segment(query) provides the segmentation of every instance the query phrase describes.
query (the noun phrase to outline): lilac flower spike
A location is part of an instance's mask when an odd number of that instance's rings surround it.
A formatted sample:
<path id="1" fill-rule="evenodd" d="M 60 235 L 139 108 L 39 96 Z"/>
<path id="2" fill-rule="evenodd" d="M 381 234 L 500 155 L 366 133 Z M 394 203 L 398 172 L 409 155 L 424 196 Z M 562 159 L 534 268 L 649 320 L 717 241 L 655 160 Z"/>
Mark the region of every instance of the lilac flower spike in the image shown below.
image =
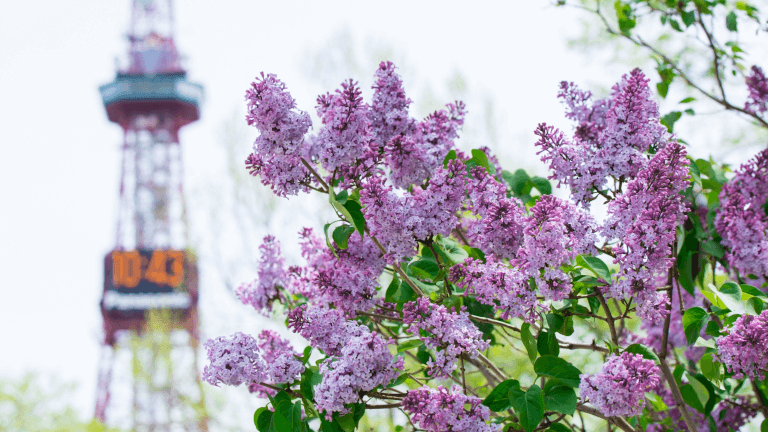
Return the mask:
<path id="1" fill-rule="evenodd" d="M 501 425 L 487 423 L 490 417 L 490 410 L 485 406 L 481 404 L 482 400 L 476 397 L 464 395 L 460 386 L 455 385 L 449 390 L 440 385 L 435 389 L 425 386 L 408 392 L 402 402 L 402 409 L 410 415 L 412 420 L 419 428 L 429 432 L 441 432 L 445 431 L 460 432 L 497 432 L 501 430 Z"/>
<path id="2" fill-rule="evenodd" d="M 483 351 L 489 347 L 489 343 L 482 339 L 482 334 L 470 320 L 467 312 L 453 313 L 448 311 L 445 306 L 432 304 L 428 299 L 422 297 L 413 302 L 407 303 L 403 308 L 403 322 L 409 326 L 407 332 L 418 334 L 422 331 L 429 335 L 420 337 L 426 347 L 433 350 L 434 360 L 429 360 L 427 364 L 430 375 L 439 377 L 448 378 L 456 367 L 456 362 L 459 356 L 465 354 L 471 358 L 475 358 Z"/>
<path id="3" fill-rule="evenodd" d="M 279 242 L 273 236 L 269 235 L 263 238 L 263 243 L 259 247 L 261 254 L 259 262 L 258 278 L 250 283 L 240 285 L 236 290 L 236 294 L 243 304 L 251 305 L 259 312 L 267 316 L 272 309 L 272 301 L 276 300 L 281 298 L 279 288 L 286 288 L 288 283 L 286 270 L 284 268 L 284 259 L 281 255 Z"/>
<path id="4" fill-rule="evenodd" d="M 732 268 L 737 271 L 742 277 L 751 274 L 764 278 L 768 277 L 768 216 L 764 210 L 768 196 L 768 149 L 761 151 L 755 158 L 740 167 L 732 181 L 724 185 L 720 194 L 721 208 L 715 219 L 715 227 L 723 238 L 722 243 L 726 249 L 726 259 Z"/>
<path id="5" fill-rule="evenodd" d="M 644 393 L 656 387 L 660 383 L 659 368 L 650 360 L 643 359 L 642 355 L 625 352 L 618 356 L 611 354 L 598 373 L 593 375 L 582 374 L 579 388 L 582 400 L 587 400 L 591 403 L 602 413 L 607 416 L 640 415 L 645 404 Z"/>
<path id="6" fill-rule="evenodd" d="M 592 94 L 577 89 L 572 83 L 562 83 L 559 95 L 567 106 L 567 116 L 579 122 L 574 139 L 570 141 L 564 137 L 563 133 L 550 126 L 541 123 L 534 133 L 540 138 L 536 145 L 541 148 L 539 154 L 544 153 L 541 160 L 549 163 L 549 169 L 554 172 L 550 177 L 570 187 L 573 198 L 587 208 L 594 195 L 593 189 L 603 190 L 609 177 L 617 179 L 634 177 L 648 164 L 643 154 L 651 148 L 661 149 L 668 139 L 666 128 L 660 124 L 658 106 L 651 94 L 647 79 L 639 69 L 634 69 L 613 87 L 610 101 L 604 100 L 596 101 L 591 107 L 587 106 Z"/>
<path id="7" fill-rule="evenodd" d="M 318 133 L 316 145 L 319 150 L 319 159 L 324 169 L 330 173 L 338 169 L 353 165 L 359 159 L 365 155 L 371 143 L 370 123 L 368 118 L 369 106 L 363 102 L 360 89 L 356 82 L 349 80 L 341 83 L 342 89 L 336 90 L 335 94 L 320 95 L 317 100 L 317 114 L 322 119 L 323 127 Z"/>
<path id="8" fill-rule="evenodd" d="M 261 73 L 261 78 L 256 80 L 246 92 L 246 98 L 248 112 L 246 116 L 248 124 L 256 127 L 261 133 L 254 143 L 253 152 L 246 160 L 246 166 L 252 176 L 260 175 L 262 184 L 270 186 L 277 196 L 297 195 L 299 191 L 308 191 L 307 186 L 311 180 L 308 170 L 302 165 L 301 158 L 305 153 L 304 136 L 311 126 L 311 120 L 307 112 L 295 110 L 295 101 L 287 91 L 284 84 L 274 75 Z"/>
<path id="9" fill-rule="evenodd" d="M 725 364 L 730 372 L 734 373 L 734 378 L 742 379 L 745 375 L 751 379 L 764 380 L 768 369 L 768 311 L 763 311 L 759 316 L 741 315 L 732 325 L 727 328 L 728 334 L 717 339 L 718 356 L 721 362 Z"/>
<path id="10" fill-rule="evenodd" d="M 673 141 L 651 158 L 648 166 L 639 172 L 637 177 L 629 182 L 624 193 L 619 195 L 609 204 L 608 211 L 609 216 L 604 227 L 604 237 L 620 241 L 613 249 L 616 255 L 615 262 L 620 265 L 618 279 L 610 288 L 610 296 L 617 298 L 636 297 L 637 312 L 640 317 L 654 321 L 662 319 L 668 299 L 658 294 L 652 282 L 672 265 L 671 253 L 677 225 L 683 222 L 688 206 L 681 193 L 687 187 L 689 175 L 685 150 L 679 143 Z"/>
<path id="11" fill-rule="evenodd" d="M 751 75 L 747 76 L 746 83 L 749 93 L 748 99 L 745 105 L 745 110 L 755 114 L 762 114 L 768 111 L 768 79 L 761 68 L 757 66 L 752 66 L 751 71 Z"/>
<path id="12" fill-rule="evenodd" d="M 207 340 L 204 345 L 206 349 L 210 364 L 204 367 L 203 379 L 212 385 L 216 386 L 220 383 L 233 386 L 238 386 L 244 383 L 262 382 L 267 376 L 267 366 L 258 354 L 259 349 L 257 341 L 251 336 L 238 332 L 229 337 L 222 337 Z"/>

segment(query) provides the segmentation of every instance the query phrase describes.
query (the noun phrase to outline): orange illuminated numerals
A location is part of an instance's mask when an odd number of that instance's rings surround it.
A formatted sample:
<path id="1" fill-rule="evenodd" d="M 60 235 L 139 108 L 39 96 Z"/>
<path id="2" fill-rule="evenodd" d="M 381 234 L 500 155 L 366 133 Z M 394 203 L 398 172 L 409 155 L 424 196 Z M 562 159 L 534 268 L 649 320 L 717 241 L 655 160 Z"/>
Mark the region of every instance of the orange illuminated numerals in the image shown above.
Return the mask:
<path id="1" fill-rule="evenodd" d="M 122 286 L 128 288 L 135 288 L 139 283 L 141 279 L 141 256 L 137 251 L 125 252 L 113 251 L 112 256 L 113 269 L 112 273 L 114 286 Z"/>
<path id="2" fill-rule="evenodd" d="M 167 255 L 165 251 L 153 251 L 150 261 L 144 274 L 144 278 L 150 282 L 160 285 L 167 285 L 169 280 L 166 270 Z"/>
<path id="3" fill-rule="evenodd" d="M 170 286 L 174 287 L 178 287 L 181 283 L 183 279 L 183 252 L 179 251 L 168 251 L 167 254 L 168 258 L 171 262 L 170 266 L 171 270 L 171 274 L 167 274 L 167 282 Z"/>

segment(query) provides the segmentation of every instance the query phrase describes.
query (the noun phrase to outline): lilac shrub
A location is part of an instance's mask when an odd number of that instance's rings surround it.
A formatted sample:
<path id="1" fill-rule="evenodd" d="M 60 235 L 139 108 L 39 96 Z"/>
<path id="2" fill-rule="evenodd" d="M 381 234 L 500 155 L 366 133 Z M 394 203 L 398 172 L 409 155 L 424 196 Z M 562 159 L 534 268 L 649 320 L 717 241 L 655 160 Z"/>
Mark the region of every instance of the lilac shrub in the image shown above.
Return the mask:
<path id="1" fill-rule="evenodd" d="M 324 194 L 336 216 L 321 229 L 303 228 L 298 236 L 302 262 L 283 259 L 277 237 L 267 236 L 260 248 L 258 277 L 235 291 L 243 303 L 268 316 L 284 316 L 287 327 L 309 344 L 301 355 L 274 332 L 263 331 L 258 340 L 241 333 L 206 341 L 209 360 L 202 377 L 211 384 L 246 385 L 254 394 L 269 398 L 270 409 L 259 409 L 254 420 L 260 432 L 352 431 L 369 410 L 400 409 L 415 429 L 428 431 L 591 430 L 593 417 L 623 431 L 722 430 L 741 426 L 760 413 L 767 415 L 765 378 L 768 348 L 768 297 L 764 294 L 768 275 L 768 150 L 730 174 L 726 167 L 688 156 L 683 140 L 671 133 L 670 117 L 661 115 L 645 74 L 637 68 L 624 75 L 604 99 L 565 81 L 557 94 L 574 125 L 572 135 L 541 123 L 535 131 L 540 157 L 563 190 L 554 195 L 548 179 L 505 170 L 487 147 L 462 150 L 457 145 L 467 108 L 458 100 L 420 120 L 412 117 L 403 82 L 392 62 L 382 62 L 374 73 L 373 98 L 367 103 L 356 80 L 345 80 L 337 91 L 317 97 L 317 131 L 307 113 L 298 109 L 286 86 L 273 75 L 262 74 L 246 93 L 248 123 L 260 131 L 245 167 L 285 199 L 305 192 Z M 765 77 L 756 68 L 749 79 L 749 109 L 760 110 Z M 599 360 L 601 367 L 596 374 L 582 374 L 578 367 Z"/>

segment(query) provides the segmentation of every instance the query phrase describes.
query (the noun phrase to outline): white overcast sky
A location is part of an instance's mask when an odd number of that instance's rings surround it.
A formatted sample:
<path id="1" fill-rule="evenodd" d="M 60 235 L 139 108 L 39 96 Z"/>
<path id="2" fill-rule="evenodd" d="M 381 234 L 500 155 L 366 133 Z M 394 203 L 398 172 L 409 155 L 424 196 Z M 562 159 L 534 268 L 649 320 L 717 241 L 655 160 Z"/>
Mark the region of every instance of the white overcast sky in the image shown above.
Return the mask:
<path id="1" fill-rule="evenodd" d="M 93 414 L 100 329 L 99 300 L 103 275 L 103 256 L 113 247 L 118 183 L 120 128 L 107 121 L 97 87 L 115 78 L 114 58 L 125 54 L 130 0 L 0 0 L 0 378 L 17 378 L 27 371 L 48 374 L 80 385 L 73 402 L 84 416 Z M 373 40 L 390 46 L 397 56 L 406 58 L 414 78 L 438 89 L 458 70 L 466 79 L 469 89 L 490 94 L 496 102 L 507 137 L 517 141 L 500 150 L 504 160 L 530 167 L 534 141 L 532 131 L 540 121 L 567 126 L 556 98 L 557 83 L 564 79 L 608 88 L 625 70 L 589 60 L 567 48 L 566 39 L 579 33 L 578 12 L 550 7 L 548 1 L 393 1 L 381 2 L 347 1 L 176 0 L 176 44 L 185 56 L 190 79 L 204 84 L 206 97 L 200 121 L 182 130 L 187 185 L 199 186 L 218 173 L 210 162 L 220 157 L 215 143 L 223 122 L 243 110 L 243 92 L 259 71 L 274 72 L 287 83 L 301 108 L 312 112 L 317 89 L 302 67 L 304 57 L 325 46 L 343 28 L 357 41 Z M 200 286 L 205 299 L 226 295 L 220 283 Z M 231 319 L 201 304 L 205 323 Z M 368 82 L 377 64 L 369 64 L 367 77 L 355 77 Z"/>

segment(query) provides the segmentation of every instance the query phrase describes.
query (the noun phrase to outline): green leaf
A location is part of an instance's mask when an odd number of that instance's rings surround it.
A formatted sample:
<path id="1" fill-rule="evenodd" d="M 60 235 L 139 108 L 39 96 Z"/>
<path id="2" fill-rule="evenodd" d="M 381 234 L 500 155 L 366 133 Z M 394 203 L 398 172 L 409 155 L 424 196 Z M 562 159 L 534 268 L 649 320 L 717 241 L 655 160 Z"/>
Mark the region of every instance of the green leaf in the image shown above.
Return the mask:
<path id="1" fill-rule="evenodd" d="M 513 408 L 519 419 L 521 425 L 526 432 L 531 432 L 536 428 L 543 418 L 544 412 L 544 403 L 543 394 L 541 389 L 538 385 L 533 385 L 525 392 L 518 388 L 511 388 L 509 392 L 509 396 Z"/>
<path id="2" fill-rule="evenodd" d="M 675 30 L 679 32 L 681 32 L 683 31 L 679 23 L 674 19 L 669 19 L 669 21 L 668 21 L 671 27 Z"/>
<path id="3" fill-rule="evenodd" d="M 385 302 L 396 303 L 398 302 L 394 300 L 400 285 L 400 281 L 397 275 L 394 275 L 385 293 Z"/>
<path id="4" fill-rule="evenodd" d="M 525 347 L 529 358 L 532 364 L 536 360 L 537 356 L 537 342 L 530 330 L 530 323 L 524 323 L 521 327 L 521 337 L 523 344 Z"/>
<path id="5" fill-rule="evenodd" d="M 349 196 L 348 190 L 344 190 L 335 195 L 335 200 L 341 204 L 347 203 L 346 202 Z"/>
<path id="6" fill-rule="evenodd" d="M 681 18 L 686 27 L 688 27 L 692 25 L 695 21 L 695 11 L 691 10 L 693 11 L 682 12 L 681 14 Z"/>
<path id="7" fill-rule="evenodd" d="M 397 345 L 397 352 L 403 352 L 420 346 L 423 345 L 423 341 L 419 339 L 415 339 L 417 340 L 410 340 Z"/>
<path id="8" fill-rule="evenodd" d="M 538 335 L 537 344 L 537 351 L 543 356 L 559 356 L 559 345 L 556 338 L 556 334 L 554 332 L 543 330 L 541 330 Z"/>
<path id="9" fill-rule="evenodd" d="M 569 428 L 561 423 L 553 423 L 555 424 L 551 424 L 547 430 L 547 431 L 556 432 L 573 432 Z"/>
<path id="10" fill-rule="evenodd" d="M 301 402 L 297 401 L 295 404 L 291 404 L 290 400 L 280 400 L 276 406 L 273 418 L 275 428 L 277 432 L 297 432 L 298 430 L 301 419 Z"/>
<path id="11" fill-rule="evenodd" d="M 510 408 L 512 405 L 509 395 L 510 390 L 514 388 L 519 389 L 519 381 L 511 379 L 503 382 L 496 386 L 487 397 L 483 400 L 482 404 L 488 407 L 491 411 L 496 412 L 504 411 Z"/>
<path id="12" fill-rule="evenodd" d="M 706 310 L 700 307 L 693 307 L 686 310 L 682 318 L 683 326 L 687 341 L 689 345 L 695 342 L 706 325 L 710 318 Z"/>
<path id="13" fill-rule="evenodd" d="M 320 375 L 308 367 L 302 376 L 300 384 L 300 389 L 302 394 L 306 399 L 310 400 L 314 400 L 314 393 L 313 384 L 312 380 L 315 375 Z"/>
<path id="14" fill-rule="evenodd" d="M 440 237 L 433 243 L 438 246 L 438 252 L 441 252 L 451 265 L 457 264 L 463 262 L 469 255 L 455 240 L 445 237 Z"/>
<path id="15" fill-rule="evenodd" d="M 757 297 L 752 297 L 747 300 L 745 309 L 748 314 L 757 316 L 761 314 L 766 308 L 766 302 Z"/>
<path id="16" fill-rule="evenodd" d="M 726 26 L 729 31 L 733 32 L 737 32 L 738 29 L 737 24 L 737 17 L 734 11 L 730 11 L 726 17 Z"/>
<path id="17" fill-rule="evenodd" d="M 267 408 L 263 407 L 257 410 L 254 414 L 254 420 L 256 427 L 259 432 L 273 432 L 276 430 L 274 425 L 273 418 L 274 413 Z"/>
<path id="18" fill-rule="evenodd" d="M 409 268 L 413 274 L 415 276 L 422 279 L 433 280 L 439 275 L 440 269 L 437 263 L 433 260 L 425 259 L 420 260 L 409 264 Z"/>
<path id="19" fill-rule="evenodd" d="M 443 165 L 444 167 L 447 166 L 448 162 L 457 158 L 457 152 L 454 150 L 452 150 L 448 152 L 443 161 Z"/>
<path id="20" fill-rule="evenodd" d="M 547 179 L 539 177 L 532 177 L 531 180 L 535 186 L 538 191 L 543 195 L 550 195 L 552 192 L 552 188 L 551 183 Z"/>
<path id="21" fill-rule="evenodd" d="M 472 156 L 472 160 L 474 160 L 476 164 L 485 168 L 492 176 L 496 174 L 496 170 L 494 165 L 490 163 L 488 158 L 486 154 L 482 150 L 478 149 L 472 149 L 471 152 Z"/>
<path id="22" fill-rule="evenodd" d="M 555 411 L 564 414 L 571 415 L 575 412 L 577 404 L 577 397 L 573 388 L 567 386 L 560 383 L 556 380 L 548 380 L 544 387 L 544 401 L 545 409 L 549 411 Z"/>
<path id="23" fill-rule="evenodd" d="M 721 364 L 713 359 L 713 353 L 705 353 L 700 360 L 699 363 L 702 374 L 707 378 L 711 380 L 718 381 L 722 380 L 723 376 L 722 371 Z"/>
<path id="24" fill-rule="evenodd" d="M 704 412 L 704 405 L 698 393 L 695 389 L 691 384 L 685 384 L 680 387 L 681 393 L 685 402 L 690 406 L 702 413 Z"/>
<path id="25" fill-rule="evenodd" d="M 351 220 L 348 220 L 355 228 L 360 234 L 362 238 L 363 237 L 365 230 L 366 225 L 364 217 L 361 210 L 361 205 L 356 201 L 352 200 L 348 200 L 343 206 L 351 218 Z"/>
<path id="26" fill-rule="evenodd" d="M 709 240 L 702 243 L 701 247 L 704 252 L 718 259 L 724 258 L 725 251 L 719 243 L 714 241 Z"/>
<path id="27" fill-rule="evenodd" d="M 674 125 L 682 116 L 682 113 L 679 111 L 673 111 L 665 115 L 660 118 L 660 123 L 666 127 L 670 133 L 673 133 Z"/>
<path id="28" fill-rule="evenodd" d="M 578 255 L 576 259 L 577 264 L 589 270 L 599 278 L 603 279 L 606 282 L 610 283 L 611 279 L 610 271 L 605 263 L 601 259 L 587 255 Z"/>
<path id="29" fill-rule="evenodd" d="M 393 381 L 393 382 L 387 385 L 387 388 L 390 388 L 395 387 L 403 383 L 409 378 L 409 374 L 408 373 L 404 373 L 400 375 Z"/>
<path id="30" fill-rule="evenodd" d="M 570 363 L 563 359 L 553 356 L 543 356 L 534 363 L 534 370 L 537 374 L 539 376 L 554 378 L 559 380 L 566 385 L 575 388 L 579 386 L 581 371 Z"/>
<path id="31" fill-rule="evenodd" d="M 696 99 L 692 97 L 689 97 L 684 99 L 679 102 L 681 104 L 689 103 L 695 101 Z M 697 174 L 698 172 L 698 167 L 697 169 Z"/>
<path id="32" fill-rule="evenodd" d="M 659 359 L 656 355 L 651 349 L 640 344 L 633 344 L 628 346 L 624 351 L 634 354 L 641 354 L 645 359 L 654 361 L 654 362 L 658 363 Z"/>
<path id="33" fill-rule="evenodd" d="M 523 190 L 525 186 L 528 182 L 530 178 L 526 172 L 522 169 L 517 169 L 515 173 L 511 175 L 509 179 L 505 176 L 505 179 L 509 185 L 514 195 L 517 196 L 524 194 Z"/>
<path id="34" fill-rule="evenodd" d="M 767 418 L 763 420 L 760 427 L 760 432 L 768 432 L 768 418 Z"/>
<path id="35" fill-rule="evenodd" d="M 348 245 L 348 240 L 351 234 L 355 232 L 355 227 L 348 225 L 342 225 L 337 227 L 333 230 L 332 237 L 335 243 L 342 249 L 347 249 Z"/>
<path id="36" fill-rule="evenodd" d="M 718 295 L 719 298 L 728 309 L 734 312 L 740 312 L 744 310 L 743 306 L 741 302 L 742 296 L 742 292 L 741 288 L 738 284 L 731 282 L 727 282 L 721 286 Z"/>

